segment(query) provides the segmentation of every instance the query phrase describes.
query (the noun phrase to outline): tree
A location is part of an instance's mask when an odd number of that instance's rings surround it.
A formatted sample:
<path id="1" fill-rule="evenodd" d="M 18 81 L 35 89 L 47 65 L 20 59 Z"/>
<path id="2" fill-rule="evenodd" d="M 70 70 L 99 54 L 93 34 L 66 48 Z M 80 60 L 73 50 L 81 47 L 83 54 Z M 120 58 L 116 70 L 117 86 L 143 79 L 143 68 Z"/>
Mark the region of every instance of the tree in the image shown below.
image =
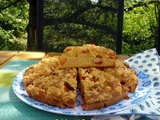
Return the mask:
<path id="1" fill-rule="evenodd" d="M 157 19 L 158 14 L 157 9 L 158 11 L 158 6 L 160 5 L 160 1 L 156 0 L 148 0 L 144 2 L 140 1 L 134 2 L 127 5 L 127 3 L 124 5 L 126 6 L 124 10 L 125 10 L 124 21 L 123 41 L 124 41 L 123 47 L 124 53 L 137 53 L 143 50 L 149 49 L 154 47 L 158 47 L 157 43 L 158 39 L 157 38 L 159 33 L 158 32 L 158 23 Z"/>
<path id="2" fill-rule="evenodd" d="M 29 22 L 27 26 L 27 50 L 33 51 L 37 50 L 37 46 L 35 45 L 37 45 L 36 41 L 37 33 L 36 35 L 37 29 L 37 0 L 27 0 L 29 3 Z"/>
<path id="3" fill-rule="evenodd" d="M 46 50 L 62 51 L 66 46 L 71 45 L 78 45 L 88 43 L 94 43 L 108 47 L 114 49 L 115 43 L 115 34 L 114 36 L 116 25 L 116 15 L 105 11 L 115 11 L 117 7 L 116 1 L 110 0 L 107 1 L 103 0 L 98 0 L 96 4 L 89 0 L 55 0 L 53 1 L 49 0 L 45 0 L 45 8 L 44 10 L 46 19 L 45 23 L 46 25 L 44 28 L 44 46 Z M 27 50 L 37 50 L 36 42 L 37 14 L 37 0 L 8 0 L 6 1 L 4 0 L 0 2 L 0 49 L 6 50 L 10 49 L 11 50 L 15 49 L 26 50 L 26 46 L 21 47 L 20 42 L 25 41 L 27 35 Z M 125 0 L 125 6 L 124 11 L 125 11 L 123 36 L 124 40 L 123 45 L 123 53 L 136 53 L 143 50 L 151 48 L 156 46 L 156 44 L 153 44 L 156 39 L 158 30 L 158 21 L 159 15 L 157 11 L 159 10 L 159 0 L 143 0 L 143 2 L 140 0 Z M 139 34 L 141 30 L 146 34 Z M 109 5 L 113 5 L 113 8 L 107 7 Z M 140 18 L 143 22 L 139 23 Z M 51 17 L 51 21 L 52 25 L 49 23 Z"/>
<path id="4" fill-rule="evenodd" d="M 58 49 L 58 51 L 62 51 L 64 49 L 65 45 L 79 45 L 92 42 L 93 41 L 97 44 L 112 48 L 114 49 L 115 48 L 115 44 L 117 24 L 117 14 L 118 2 L 116 1 L 111 0 L 107 1 L 103 0 L 99 0 L 97 3 L 93 3 L 89 0 L 82 0 L 52 1 L 46 1 L 48 0 L 44 1 L 44 18 L 45 29 L 44 46 L 47 50 L 48 49 L 50 45 L 52 49 L 56 46 L 54 45 L 61 46 L 63 45 L 63 48 Z M 57 48 L 54 49 L 57 50 Z"/>
<path id="5" fill-rule="evenodd" d="M 8 1 L 1 1 L 0 11 L 2 12 L 4 10 L 10 7 L 14 6 L 18 4 L 18 2 L 22 1 L 20 0 L 16 0 L 14 1 L 10 0 Z"/>
<path id="6" fill-rule="evenodd" d="M 46 16 L 45 17 L 50 19 L 45 19 L 46 26 L 45 29 L 45 36 L 44 41 L 45 49 L 56 50 L 54 51 L 59 51 L 63 50 L 63 48 L 69 45 L 85 44 L 93 40 L 95 42 L 94 43 L 115 49 L 115 42 L 114 35 L 113 35 L 115 33 L 114 29 L 110 29 L 111 27 L 115 28 L 116 26 L 116 21 L 115 17 L 116 18 L 113 14 L 107 13 L 108 9 L 112 9 L 105 6 L 110 5 L 116 6 L 113 1 L 107 1 L 99 0 L 97 3 L 93 4 L 90 0 L 84 1 L 75 1 L 71 0 L 65 1 L 57 1 L 51 2 L 48 0 L 49 1 L 45 1 L 44 11 Z M 137 38 L 137 33 L 135 34 L 131 34 L 127 38 L 128 34 L 124 34 L 124 53 L 129 49 L 133 52 L 138 52 L 142 50 L 148 49 L 157 45 L 149 43 L 157 43 L 149 39 L 154 37 L 157 33 L 156 32 L 151 35 L 148 34 L 149 30 L 149 32 L 153 30 L 155 25 L 153 25 L 149 27 L 151 28 L 146 28 L 145 31 L 147 35 L 146 39 L 146 35 L 141 37 L 142 38 Z M 126 8 L 125 6 L 124 11 L 130 13 L 137 11 L 133 9 L 137 9 L 140 13 L 142 12 L 138 10 L 138 8 L 143 7 L 143 8 L 151 4 L 156 4 L 160 2 L 156 0 L 152 1 L 146 0 L 145 2 L 137 1 L 129 1 L 131 2 L 125 1 Z M 138 48 L 134 46 L 138 44 L 142 44 L 141 45 L 138 49 L 133 51 L 132 48 Z M 148 25 L 155 24 L 154 20 L 149 23 L 147 23 Z M 63 45 L 65 46 L 61 48 L 57 48 L 57 46 L 61 46 Z M 150 12 L 146 8 L 146 12 Z M 140 28 L 136 30 L 136 33 L 139 29 L 140 31 Z M 71 43 L 70 41 L 76 41 Z M 133 39 L 129 38 L 132 36 Z M 114 16 L 114 19 L 111 18 Z M 129 22 L 132 24 L 132 21 Z M 128 30 L 132 30 L 132 28 Z M 128 47 L 126 47 L 126 43 Z M 137 20 L 139 19 L 138 17 Z"/>
<path id="7" fill-rule="evenodd" d="M 14 50 L 25 50 L 25 44 L 21 44 L 24 43 L 25 43 L 26 31 L 25 32 L 26 26 L 25 27 L 26 23 L 27 25 L 28 19 L 27 15 L 28 17 L 27 11 L 28 5 L 26 1 L 24 0 L 10 0 L 6 1 L 2 0 L 4 1 L 0 1 L 0 49 L 3 50 L 9 50 L 7 49 Z M 20 38 L 18 41 L 17 38 Z"/>

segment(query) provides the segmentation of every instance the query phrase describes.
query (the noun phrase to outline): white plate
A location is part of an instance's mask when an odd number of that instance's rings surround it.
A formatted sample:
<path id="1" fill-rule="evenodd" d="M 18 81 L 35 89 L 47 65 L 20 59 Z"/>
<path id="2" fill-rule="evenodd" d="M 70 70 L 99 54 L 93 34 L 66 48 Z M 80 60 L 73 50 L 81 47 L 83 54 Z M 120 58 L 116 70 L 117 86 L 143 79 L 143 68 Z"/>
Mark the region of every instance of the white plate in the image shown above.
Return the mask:
<path id="1" fill-rule="evenodd" d="M 139 81 L 138 86 L 133 94 L 129 93 L 128 94 L 130 98 L 129 100 L 125 100 L 125 99 L 118 103 L 114 105 L 104 108 L 98 110 L 84 111 L 82 110 L 81 105 L 82 103 L 81 98 L 79 93 L 77 97 L 76 107 L 72 109 L 73 108 L 63 108 L 52 106 L 47 105 L 43 103 L 37 101 L 29 97 L 25 90 L 25 89 L 23 86 L 23 75 L 25 71 L 25 70 L 22 71 L 14 78 L 12 86 L 14 92 L 17 96 L 20 99 L 27 104 L 31 106 L 45 111 L 59 114 L 70 115 L 85 116 L 96 115 L 113 114 L 116 112 L 126 109 L 130 108 L 138 104 L 147 99 L 149 94 L 151 93 L 152 87 L 152 82 L 148 75 L 134 68 L 137 72 Z"/>

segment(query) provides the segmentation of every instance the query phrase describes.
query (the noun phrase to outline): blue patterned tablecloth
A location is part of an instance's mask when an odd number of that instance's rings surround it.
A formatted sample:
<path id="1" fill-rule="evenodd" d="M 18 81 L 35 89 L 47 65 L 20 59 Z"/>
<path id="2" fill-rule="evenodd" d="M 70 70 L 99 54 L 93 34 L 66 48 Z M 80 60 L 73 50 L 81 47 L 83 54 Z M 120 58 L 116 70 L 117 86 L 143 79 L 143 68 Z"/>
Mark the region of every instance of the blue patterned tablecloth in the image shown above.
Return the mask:
<path id="1" fill-rule="evenodd" d="M 153 88 L 151 93 L 149 97 L 145 100 L 133 107 L 119 112 L 114 113 L 111 115 L 121 115 L 119 116 L 114 117 L 115 120 L 152 120 L 152 119 L 156 120 L 160 120 L 160 58 L 155 48 L 152 49 L 148 50 L 147 50 L 133 56 L 125 61 L 126 62 L 131 66 L 133 66 L 138 69 L 139 69 L 143 72 L 149 76 L 153 83 Z M 114 118 L 105 115 L 103 116 L 98 116 L 94 117 L 93 116 L 94 120 L 102 119 L 105 120 L 109 120 Z"/>

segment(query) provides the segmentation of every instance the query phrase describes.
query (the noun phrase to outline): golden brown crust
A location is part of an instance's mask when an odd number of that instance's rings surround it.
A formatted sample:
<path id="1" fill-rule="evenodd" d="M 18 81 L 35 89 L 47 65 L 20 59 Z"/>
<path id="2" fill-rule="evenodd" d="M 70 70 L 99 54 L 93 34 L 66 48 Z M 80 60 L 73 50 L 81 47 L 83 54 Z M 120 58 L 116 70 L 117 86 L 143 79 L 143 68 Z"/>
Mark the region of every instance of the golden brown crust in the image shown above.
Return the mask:
<path id="1" fill-rule="evenodd" d="M 40 63 L 28 69 L 24 75 L 24 85 L 29 96 L 30 97 L 47 104 L 56 106 L 61 107 L 69 107 L 74 108 L 76 104 L 76 99 L 77 79 L 76 81 L 77 75 L 77 70 L 74 68 L 69 68 L 59 69 L 57 65 L 58 59 L 59 58 L 50 58 L 46 61 L 42 60 Z M 47 68 L 45 70 L 45 66 L 46 64 Z"/>
<path id="2" fill-rule="evenodd" d="M 123 100 L 124 99 L 128 99 L 128 96 L 125 90 L 121 95 L 116 96 L 113 98 L 107 101 L 105 101 L 105 105 L 108 106 L 110 106 L 119 102 Z"/>
<path id="3" fill-rule="evenodd" d="M 116 59 L 115 62 L 115 66 L 113 67 L 118 68 L 120 67 L 121 68 L 129 68 L 129 65 L 125 62 L 120 61 L 122 60 Z"/>
<path id="4" fill-rule="evenodd" d="M 38 64 L 35 64 L 26 69 L 26 70 L 23 76 L 24 85 L 25 89 L 28 85 L 32 84 L 33 80 L 36 78 L 43 76 L 47 76 L 51 74 L 56 67 L 58 67 L 58 64 L 59 60 L 57 56 L 53 57 L 47 58 L 43 58 Z"/>
<path id="5" fill-rule="evenodd" d="M 79 46 L 70 46 L 65 49 L 63 54 L 59 57 L 60 61 L 60 66 L 61 68 L 72 67 L 77 67 L 75 68 L 82 67 L 114 67 L 115 63 L 115 60 L 117 57 L 116 53 L 112 50 L 107 48 L 102 47 L 93 45 L 91 44 L 85 44 L 87 45 Z"/>
<path id="6" fill-rule="evenodd" d="M 121 84 L 129 89 L 129 92 L 133 93 L 135 90 L 138 84 L 138 79 L 136 71 L 135 71 L 127 66 L 128 67 L 124 66 L 122 67 L 108 68 L 104 68 L 104 71 L 114 76 L 119 80 L 120 80 Z"/>
<path id="7" fill-rule="evenodd" d="M 104 101 L 95 102 L 90 104 L 84 104 L 81 106 L 85 109 L 83 110 L 88 110 L 101 109 L 101 108 L 110 106 L 117 103 L 121 101 L 127 97 L 127 95 L 126 91 L 124 92 L 120 95 L 114 97 L 114 98 Z"/>
<path id="8" fill-rule="evenodd" d="M 136 88 L 138 83 L 138 79 L 134 70 L 130 68 L 127 64 L 117 59 L 117 55 L 113 50 L 98 46 L 88 44 L 81 46 L 71 46 L 66 48 L 61 56 L 57 57 L 44 58 L 37 64 L 30 66 L 25 72 L 23 76 L 24 86 L 29 96 L 30 97 L 44 103 L 60 107 L 70 108 L 74 108 L 76 105 L 76 90 L 79 84 L 80 87 L 81 95 L 83 102 L 82 106 L 84 110 L 91 110 L 103 108 L 105 106 L 109 106 L 114 104 L 128 97 L 126 91 L 133 92 Z M 77 83 L 77 75 L 78 75 L 81 82 Z M 77 71 L 77 67 L 78 69 L 78 74 Z"/>
<path id="9" fill-rule="evenodd" d="M 99 68 L 90 67 L 92 68 L 80 68 L 78 69 L 78 73 L 80 80 L 80 84 L 81 94 L 83 98 L 83 109 L 85 110 L 89 110 L 103 108 L 106 102 L 115 99 L 113 98 L 117 98 L 114 102 L 113 104 L 118 101 L 118 102 L 123 99 L 127 96 L 127 94 L 123 95 L 126 91 L 127 93 L 127 89 L 124 89 L 124 87 L 122 87 L 119 80 L 118 80 L 113 76 L 103 71 L 98 69 Z M 97 107 L 96 105 L 97 103 Z M 120 97 L 117 97 L 118 96 Z"/>

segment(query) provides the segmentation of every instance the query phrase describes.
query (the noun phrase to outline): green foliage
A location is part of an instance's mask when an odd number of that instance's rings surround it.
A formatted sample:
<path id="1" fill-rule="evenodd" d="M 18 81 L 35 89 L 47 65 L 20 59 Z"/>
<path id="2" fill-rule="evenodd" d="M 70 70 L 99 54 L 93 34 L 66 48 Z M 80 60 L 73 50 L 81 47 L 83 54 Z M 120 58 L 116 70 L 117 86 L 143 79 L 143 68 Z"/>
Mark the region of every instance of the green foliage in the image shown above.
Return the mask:
<path id="1" fill-rule="evenodd" d="M 25 50 L 26 42 L 21 43 L 21 40 L 24 39 L 26 40 L 26 36 L 27 34 L 25 29 L 28 22 L 28 7 L 27 1 L 23 0 L 19 1 L 19 2 L 14 4 L 14 1 L 12 0 L 8 0 L 10 1 L 3 0 L 5 1 L 0 1 L 1 8 L 6 8 L 4 9 L 0 9 L 1 10 L 0 17 L 0 49 L 3 50 Z M 18 41 L 14 39 L 19 39 L 17 38 L 22 38 Z M 9 6 L 11 7 L 6 7 Z"/>
<path id="2" fill-rule="evenodd" d="M 115 49 L 115 35 L 110 33 L 111 32 L 106 26 L 116 29 L 116 15 L 106 11 L 106 6 L 107 6 L 112 4 L 116 9 L 117 4 L 111 0 L 101 0 L 97 3 L 94 3 L 89 0 L 45 0 L 45 7 L 44 11 L 45 13 L 45 17 L 53 19 L 53 26 L 46 26 L 44 29 L 44 46 L 46 51 L 62 51 L 66 46 L 71 45 L 80 45 L 88 43 L 93 43 L 114 49 Z M 158 24 L 156 20 L 156 14 L 155 12 L 156 8 L 154 3 L 148 4 L 150 1 L 153 2 L 152 0 L 125 0 L 125 8 L 123 30 L 123 53 L 126 54 L 133 53 L 137 53 L 144 50 L 156 47 L 155 41 L 157 40 L 157 28 Z M 0 50 L 26 50 L 27 40 L 27 36 L 26 27 L 28 23 L 28 19 L 29 5 L 27 0 L 1 0 L 0 3 Z"/>
<path id="3" fill-rule="evenodd" d="M 53 9 L 49 13 L 50 7 L 46 7 L 45 12 L 47 13 L 45 17 L 49 17 L 53 18 L 53 22 L 55 19 L 55 25 L 49 27 L 45 27 L 45 36 L 44 34 L 45 47 L 47 50 L 61 51 L 68 45 L 81 45 L 81 44 L 94 42 L 98 45 L 102 45 L 110 48 L 115 49 L 115 36 L 107 32 L 107 30 L 100 29 L 96 29 L 92 26 L 88 26 L 88 24 L 83 24 L 86 22 L 93 23 L 95 27 L 97 23 L 99 25 L 110 26 L 116 29 L 116 16 L 108 12 L 97 7 L 96 8 L 92 8 L 93 5 L 92 2 L 86 1 L 76 1 L 71 0 L 62 2 L 54 1 L 56 2 L 50 5 L 48 0 L 46 6 L 51 5 Z M 136 0 L 125 0 L 125 11 L 124 15 L 123 46 L 123 53 L 126 54 L 132 53 L 133 54 L 137 53 L 141 51 L 156 47 L 157 29 L 156 15 L 155 10 L 156 8 L 154 3 L 150 4 L 150 0 L 142 0 L 144 1 Z M 66 18 L 69 19 L 76 11 L 81 10 L 83 11 L 88 6 L 90 7 L 84 12 L 82 12 L 78 18 L 73 18 L 73 21 L 64 22 Z M 101 5 L 104 6 L 108 4 L 115 4 L 110 1 L 102 1 Z M 60 24 L 59 21 L 64 21 Z M 60 48 L 56 47 L 60 45 Z"/>
<path id="4" fill-rule="evenodd" d="M 137 53 L 141 51 L 156 47 L 155 41 L 158 34 L 158 32 L 157 28 L 158 24 L 156 21 L 155 6 L 152 4 L 151 4 L 146 7 L 145 6 L 139 7 L 136 8 L 131 11 L 127 12 L 125 12 L 124 17 L 124 24 L 123 37 L 124 41 L 123 46 L 123 53 Z"/>
<path id="5" fill-rule="evenodd" d="M 47 26 L 45 27 L 44 36 L 44 40 L 45 50 L 56 51 L 61 51 L 68 45 L 81 45 L 87 43 L 94 43 L 98 45 L 102 45 L 106 47 L 111 47 L 109 48 L 115 49 L 115 36 L 114 32 L 116 32 L 117 22 L 117 14 L 113 12 L 109 12 L 107 11 L 109 4 L 113 4 L 113 6 L 117 7 L 117 2 L 116 2 L 112 0 L 107 0 L 109 1 L 102 0 L 101 3 L 94 4 L 89 0 L 79 0 L 73 1 L 75 0 L 61 1 L 52 1 L 46 0 L 44 4 L 45 18 L 52 18 L 53 25 L 51 26 Z"/>

